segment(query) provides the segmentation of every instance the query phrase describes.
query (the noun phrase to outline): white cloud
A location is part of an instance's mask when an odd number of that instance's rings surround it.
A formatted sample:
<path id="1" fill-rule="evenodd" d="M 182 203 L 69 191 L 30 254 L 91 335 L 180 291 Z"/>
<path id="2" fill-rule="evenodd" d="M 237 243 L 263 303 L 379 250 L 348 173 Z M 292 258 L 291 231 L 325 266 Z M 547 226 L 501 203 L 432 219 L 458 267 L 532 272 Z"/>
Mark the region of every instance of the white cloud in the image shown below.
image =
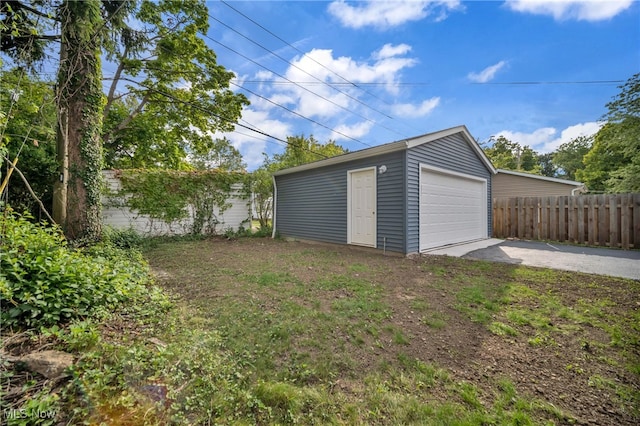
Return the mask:
<path id="1" fill-rule="evenodd" d="M 352 125 L 348 125 L 344 124 L 335 127 L 335 132 L 332 133 L 330 138 L 335 141 L 344 140 L 350 140 L 343 135 L 345 135 L 351 138 L 357 139 L 369 133 L 374 123 L 367 121 Z"/>
<path id="2" fill-rule="evenodd" d="M 481 83 L 485 83 L 492 80 L 495 76 L 497 72 L 503 68 L 507 63 L 507 62 L 503 60 L 482 70 L 481 72 L 477 73 L 472 72 L 467 75 L 468 79 L 474 82 Z"/>
<path id="3" fill-rule="evenodd" d="M 546 153 L 554 151 L 562 144 L 570 141 L 580 136 L 591 136 L 599 131 L 604 123 L 592 122 L 586 122 L 567 127 L 558 134 L 558 130 L 552 127 L 541 128 L 529 133 L 517 132 L 506 130 L 498 132 L 495 136 L 503 136 L 513 142 L 517 142 L 523 146 L 527 145 L 539 153 Z"/>
<path id="4" fill-rule="evenodd" d="M 629 8 L 634 0 L 524 0 L 506 0 L 505 5 L 509 8 L 518 12 L 552 16 L 555 20 L 562 21 L 567 20 L 590 21 L 592 22 L 610 19 Z"/>
<path id="5" fill-rule="evenodd" d="M 386 45 L 373 56 L 379 58 L 370 62 L 358 62 L 349 57 L 340 57 L 334 58 L 332 50 L 324 49 L 314 49 L 302 57 L 294 59 L 285 76 L 292 81 L 310 81 L 309 74 L 324 82 L 345 82 L 338 75 L 348 77 L 349 81 L 355 83 L 386 83 L 386 89 L 393 94 L 397 91 L 397 82 L 399 74 L 403 69 L 413 66 L 417 63 L 416 59 L 402 56 L 410 50 L 410 46 L 404 45 L 395 46 Z M 289 85 L 282 88 L 297 100 L 297 112 L 307 117 L 325 119 L 346 113 L 356 107 L 357 102 L 352 99 L 361 94 L 346 86 L 340 86 L 340 92 L 326 85 L 313 84 L 308 91 L 296 85 Z"/>
<path id="6" fill-rule="evenodd" d="M 243 110 L 241 123 L 258 129 L 282 139 L 292 135 L 298 125 L 307 117 L 320 125 L 307 125 L 315 130 L 322 140 L 329 139 L 353 142 L 350 138 L 360 140 L 369 133 L 376 124 L 367 118 L 373 115 L 371 109 L 358 99 L 364 94 L 356 85 L 368 83 L 378 83 L 390 93 L 398 93 L 401 72 L 417 64 L 417 60 L 409 56 L 411 46 L 404 44 L 386 44 L 369 55 L 368 59 L 358 60 L 346 56 L 336 57 L 331 49 L 314 49 L 303 55 L 293 58 L 284 78 L 263 71 L 239 77 L 247 86 L 250 81 L 262 81 L 257 87 L 246 86 L 261 96 L 244 93 L 250 98 L 251 106 Z M 262 163 L 265 148 L 269 153 L 283 149 L 265 141 L 265 137 L 237 126 L 237 131 L 225 135 L 241 152 L 250 171 Z M 401 116 L 418 117 L 426 115 L 438 105 L 439 98 L 432 98 L 416 104 L 398 104 L 395 111 L 401 110 Z M 292 110 L 295 114 L 283 110 L 279 105 Z M 354 85 L 346 84 L 341 75 Z"/>
<path id="7" fill-rule="evenodd" d="M 344 26 L 358 29 L 368 26 L 384 29 L 399 26 L 407 22 L 421 20 L 434 14 L 436 22 L 446 18 L 451 11 L 463 9 L 461 1 L 457 0 L 397 0 L 393 1 L 369 0 L 352 5 L 343 0 L 336 0 L 329 4 L 328 12 L 337 18 Z"/>
<path id="8" fill-rule="evenodd" d="M 393 109 L 396 116 L 403 118 L 416 118 L 425 116 L 432 112 L 440 103 L 440 97 L 433 97 L 435 98 L 428 99 L 424 101 L 419 105 L 407 104 L 398 104 L 394 105 Z"/>
<path id="9" fill-rule="evenodd" d="M 372 54 L 373 59 L 378 60 L 384 59 L 396 56 L 403 55 L 407 53 L 411 50 L 411 46 L 405 44 L 393 45 L 389 43 L 383 46 L 382 48 Z"/>
<path id="10" fill-rule="evenodd" d="M 275 76 L 273 72 L 265 70 L 258 70 L 255 74 L 255 78 L 258 80 L 268 80 L 272 79 Z"/>

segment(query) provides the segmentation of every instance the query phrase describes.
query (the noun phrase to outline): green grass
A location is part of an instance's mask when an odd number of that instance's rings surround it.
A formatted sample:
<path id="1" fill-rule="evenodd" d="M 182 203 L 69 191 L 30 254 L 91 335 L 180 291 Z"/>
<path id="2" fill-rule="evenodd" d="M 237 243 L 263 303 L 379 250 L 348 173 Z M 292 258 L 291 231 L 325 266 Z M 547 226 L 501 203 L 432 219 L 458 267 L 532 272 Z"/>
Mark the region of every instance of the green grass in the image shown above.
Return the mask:
<path id="1" fill-rule="evenodd" d="M 494 315 L 501 307 L 505 300 L 503 299 L 508 289 L 508 285 L 504 284 L 495 283 L 483 276 L 476 276 L 471 279 L 465 276 L 465 286 L 456 295 L 458 302 L 456 308 L 462 312 L 466 313 L 472 321 L 484 324 L 489 323 Z"/>
<path id="2" fill-rule="evenodd" d="M 153 267 L 164 272 L 161 284 L 173 295 L 175 306 L 169 313 L 148 314 L 141 322 L 156 318 L 156 324 L 111 340 L 100 340 L 77 372 L 82 391 L 102 415 L 94 414 L 93 423 L 128 415 L 150 424 L 299 424 L 514 425 L 563 424 L 575 422 L 572 405 L 536 396 L 517 375 L 505 370 L 495 373 L 475 355 L 488 344 L 520 347 L 551 359 L 575 341 L 574 357 L 563 363 L 557 373 L 582 378 L 586 389 L 597 389 L 624 411 L 640 405 L 640 397 L 634 387 L 615 380 L 618 374 L 640 375 L 637 350 L 638 313 L 622 309 L 613 301 L 625 299 L 608 287 L 609 282 L 577 274 L 447 258 L 398 259 L 369 253 L 269 240 L 262 249 L 254 239 L 233 241 L 169 241 L 147 249 L 146 255 Z M 162 383 L 168 390 L 171 406 L 163 409 L 145 399 L 139 390 L 150 383 Z M 619 292 L 639 292 L 639 284 L 617 279 Z M 583 282 L 594 294 L 574 298 L 574 291 Z M 163 347 L 148 343 L 151 336 L 165 343 Z M 455 344 L 476 348 L 466 352 Z M 600 333 L 592 337 L 587 332 L 593 329 Z"/>

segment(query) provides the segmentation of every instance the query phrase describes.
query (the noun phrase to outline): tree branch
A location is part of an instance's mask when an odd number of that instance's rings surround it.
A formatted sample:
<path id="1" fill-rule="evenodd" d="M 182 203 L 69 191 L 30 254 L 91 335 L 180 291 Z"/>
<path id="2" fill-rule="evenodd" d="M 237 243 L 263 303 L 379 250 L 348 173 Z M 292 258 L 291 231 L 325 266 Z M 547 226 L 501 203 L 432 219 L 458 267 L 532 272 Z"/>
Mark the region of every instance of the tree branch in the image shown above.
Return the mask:
<path id="1" fill-rule="evenodd" d="M 32 13 L 38 16 L 53 20 L 59 22 L 60 22 L 60 20 L 48 14 L 42 12 L 27 5 L 20 1 L 17 2 L 18 8 L 23 9 Z"/>
<path id="2" fill-rule="evenodd" d="M 114 100 L 114 94 L 121 76 L 124 69 L 124 61 L 121 59 L 117 69 L 114 75 L 112 83 L 109 90 L 107 98 L 107 102 L 104 108 L 103 116 L 103 120 L 107 121 L 106 120 L 112 104 Z M 122 58 L 126 57 L 128 52 L 128 48 L 126 48 L 122 55 Z"/>
<path id="3" fill-rule="evenodd" d="M 20 176 L 31 195 L 36 200 L 40 207 L 47 217 L 49 221 L 53 224 L 55 224 L 55 222 L 46 209 L 42 202 L 37 196 L 30 185 L 23 173 L 14 165 L 13 168 L 18 175 Z M 4 156 L 5 160 L 11 162 L 6 156 Z"/>
<path id="4" fill-rule="evenodd" d="M 125 129 L 138 114 L 142 111 L 144 107 L 148 102 L 150 97 L 150 93 L 146 93 L 145 95 L 136 108 L 123 120 L 113 129 L 107 132 L 103 137 L 103 144 L 107 143 L 115 133 L 119 132 Z"/>

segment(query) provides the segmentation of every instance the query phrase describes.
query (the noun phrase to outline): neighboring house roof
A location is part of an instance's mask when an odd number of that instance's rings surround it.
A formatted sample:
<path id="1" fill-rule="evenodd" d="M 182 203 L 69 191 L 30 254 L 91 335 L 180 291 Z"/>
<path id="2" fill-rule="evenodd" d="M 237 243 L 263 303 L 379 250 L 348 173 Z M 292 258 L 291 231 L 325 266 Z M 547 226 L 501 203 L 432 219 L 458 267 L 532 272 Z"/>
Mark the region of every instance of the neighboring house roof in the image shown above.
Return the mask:
<path id="1" fill-rule="evenodd" d="M 459 126 L 419 136 L 385 144 L 374 147 L 352 152 L 329 158 L 282 170 L 275 172 L 274 176 L 284 175 L 288 174 L 356 160 L 408 149 L 438 140 L 451 135 L 461 134 L 467 142 L 476 152 L 487 168 L 492 174 L 496 174 L 496 170 L 489 159 L 465 126 Z"/>
<path id="2" fill-rule="evenodd" d="M 497 169 L 497 173 L 501 174 L 505 174 L 523 177 L 535 179 L 574 186 L 578 187 L 585 186 L 582 182 L 550 177 L 528 173 L 502 169 Z"/>

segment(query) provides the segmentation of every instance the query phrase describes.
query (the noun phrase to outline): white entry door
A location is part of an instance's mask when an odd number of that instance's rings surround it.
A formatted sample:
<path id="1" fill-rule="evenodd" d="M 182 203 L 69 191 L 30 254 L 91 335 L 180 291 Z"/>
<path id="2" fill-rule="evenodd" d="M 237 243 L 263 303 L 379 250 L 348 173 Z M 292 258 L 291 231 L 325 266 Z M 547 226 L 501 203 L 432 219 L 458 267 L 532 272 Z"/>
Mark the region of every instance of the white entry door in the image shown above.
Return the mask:
<path id="1" fill-rule="evenodd" d="M 376 247 L 376 229 L 377 225 L 376 216 L 376 167 L 370 168 L 348 171 L 348 243 L 352 244 L 372 247 Z"/>
<path id="2" fill-rule="evenodd" d="M 487 187 L 487 180 L 476 177 L 422 165 L 420 179 L 420 204 L 419 209 L 420 225 L 420 251 L 446 245 L 487 238 L 488 234 L 487 211 L 488 206 Z"/>

